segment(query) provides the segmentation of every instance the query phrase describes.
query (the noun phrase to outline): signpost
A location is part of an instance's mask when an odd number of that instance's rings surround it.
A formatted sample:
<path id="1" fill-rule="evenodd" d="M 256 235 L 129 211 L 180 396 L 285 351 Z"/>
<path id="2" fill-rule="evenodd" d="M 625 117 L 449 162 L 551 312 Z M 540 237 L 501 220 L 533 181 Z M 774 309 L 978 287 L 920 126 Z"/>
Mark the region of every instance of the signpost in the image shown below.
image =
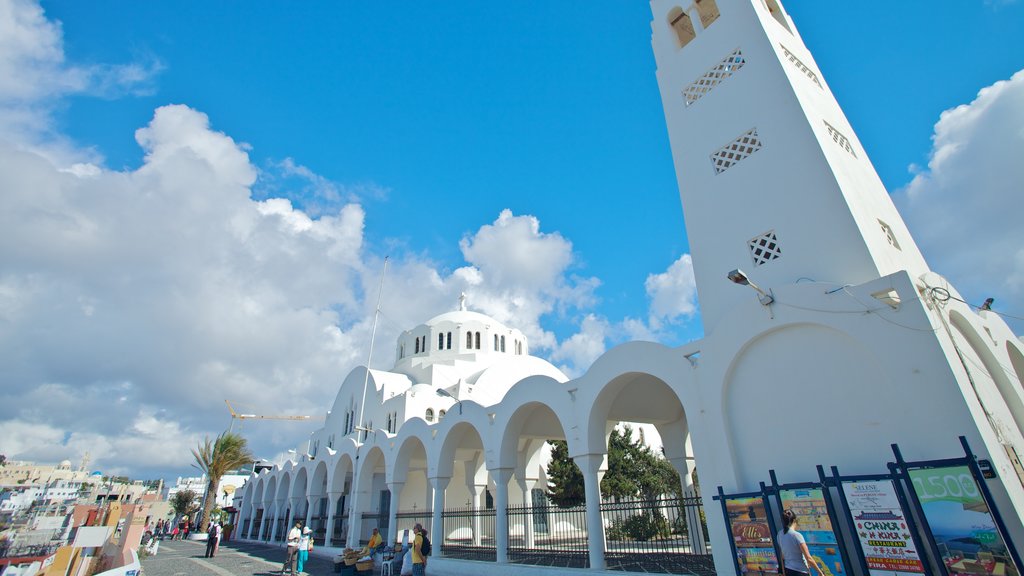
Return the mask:
<path id="1" fill-rule="evenodd" d="M 779 563 L 773 539 L 774 525 L 768 511 L 764 494 L 756 493 L 726 495 L 719 486 L 719 494 L 714 498 L 720 500 L 731 535 L 731 545 L 738 576 L 775 576 L 779 570 Z"/>
<path id="2" fill-rule="evenodd" d="M 905 576 L 925 573 L 925 569 L 914 534 L 915 528 L 907 517 L 892 479 L 883 477 L 875 479 L 851 480 L 838 479 L 838 472 L 832 469 L 841 487 L 841 495 L 847 515 L 851 521 L 865 566 L 871 576 Z"/>

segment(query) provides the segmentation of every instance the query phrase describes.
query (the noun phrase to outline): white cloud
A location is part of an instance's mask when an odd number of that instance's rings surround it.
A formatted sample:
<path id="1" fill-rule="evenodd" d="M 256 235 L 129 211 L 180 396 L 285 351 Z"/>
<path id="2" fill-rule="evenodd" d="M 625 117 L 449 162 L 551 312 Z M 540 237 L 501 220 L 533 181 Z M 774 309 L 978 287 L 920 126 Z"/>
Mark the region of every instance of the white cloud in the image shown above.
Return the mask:
<path id="1" fill-rule="evenodd" d="M 63 45 L 63 34 L 60 22 L 47 19 L 41 6 L 32 0 L 1 0 L 0 5 L 0 139 L 45 153 L 49 157 L 91 158 L 93 154 L 71 148 L 65 139 L 53 133 L 50 116 L 53 107 L 60 98 L 70 94 L 83 93 L 103 97 L 115 97 L 127 94 L 143 94 L 151 92 L 154 78 L 163 67 L 156 59 L 120 65 L 102 64 L 87 66 L 74 66 L 66 63 Z"/>
<path id="2" fill-rule="evenodd" d="M 691 255 L 685 254 L 678 259 L 663 273 L 649 275 L 645 282 L 645 288 L 650 301 L 650 306 L 648 322 L 651 329 L 656 332 L 669 324 L 673 324 L 685 319 L 691 318 L 697 313 L 697 299 L 695 281 Z"/>
<path id="3" fill-rule="evenodd" d="M 973 102 L 943 112 L 935 127 L 933 144 L 927 169 L 917 174 L 909 185 L 894 196 L 931 268 L 951 279 L 968 298 L 977 302 L 993 295 L 998 303 L 1020 302 L 1024 296 L 1024 231 L 1019 216 L 1024 213 L 1024 199 L 1019 184 L 1024 181 L 1024 166 L 1020 152 L 1024 147 L 1024 71 L 1019 71 L 1011 78 L 981 90 Z"/>
<path id="4" fill-rule="evenodd" d="M 584 318 L 577 333 L 562 341 L 551 355 L 551 359 L 556 362 L 562 362 L 560 368 L 572 377 L 582 374 L 606 349 L 605 343 L 611 329 L 607 320 L 592 314 L 587 314 Z"/>
<path id="5" fill-rule="evenodd" d="M 162 106 L 135 135 L 145 157 L 137 170 L 112 170 L 50 129 L 48 109 L 62 95 L 96 89 L 100 76 L 136 87 L 147 74 L 65 63 L 59 23 L 48 21 L 39 6 L 22 0 L 0 1 L 0 187 L 5 201 L 0 214 L 0 393 L 0 454 L 43 461 L 78 460 L 89 450 L 96 469 L 139 476 L 185 470 L 192 462 L 188 451 L 202 436 L 219 434 L 230 422 L 223 399 L 231 399 L 247 412 L 318 415 L 330 404 L 345 373 L 365 360 L 382 260 L 364 241 L 365 209 L 354 200 L 380 188 L 338 186 L 291 159 L 259 170 L 248 146 L 213 128 L 207 115 L 185 105 Z M 581 373 L 617 334 L 648 330 L 627 319 L 625 330 L 593 312 L 599 280 L 579 274 L 571 242 L 556 232 L 544 231 L 538 218 L 505 210 L 491 223 L 463 236 L 460 245 L 466 264 L 451 270 L 421 254 L 397 250 L 388 270 L 373 366 L 391 366 L 397 334 L 455 306 L 460 292 L 469 294 L 469 306 L 525 331 L 534 354 L 548 356 L 571 373 Z M 296 444 L 313 425 L 245 423 L 245 432 L 260 457 Z M 682 274 L 676 266 L 648 281 L 653 317 L 662 325 L 686 314 L 662 303 Z M 579 330 L 561 341 L 544 325 L 552 319 Z M 265 178 L 278 188 L 272 197 L 258 193 Z M 3 131 L 24 110 L 22 131 Z M 290 190 L 282 175 L 314 190 Z M 6 80 L 23 77 L 24 87 Z"/>

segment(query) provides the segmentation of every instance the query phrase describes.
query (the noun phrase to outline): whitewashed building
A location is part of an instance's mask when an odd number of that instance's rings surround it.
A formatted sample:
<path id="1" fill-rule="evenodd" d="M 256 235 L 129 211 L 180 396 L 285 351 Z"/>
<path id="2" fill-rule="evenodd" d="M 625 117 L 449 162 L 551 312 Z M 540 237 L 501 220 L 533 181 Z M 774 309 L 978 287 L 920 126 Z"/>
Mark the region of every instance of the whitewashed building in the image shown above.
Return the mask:
<path id="1" fill-rule="evenodd" d="M 544 479 L 539 461 L 545 439 L 564 439 L 585 480 L 587 567 L 605 570 L 611 550 L 599 500 L 610 428 L 620 421 L 649 423 L 660 433 L 666 455 L 687 486 L 695 465 L 702 484 L 732 492 L 755 491 L 774 469 L 783 483 L 814 480 L 816 465 L 835 465 L 852 474 L 884 473 L 896 442 L 908 458 L 923 460 L 957 456 L 961 434 L 997 474 L 986 482 L 1015 542 L 1024 542 L 1024 472 L 1018 463 L 1024 451 L 1024 346 L 997 314 L 969 306 L 945 278 L 930 270 L 795 26 L 778 0 L 652 0 L 652 44 L 695 271 L 706 337 L 675 349 L 648 342 L 629 342 L 602 355 L 584 375 L 570 381 L 543 360 L 530 357 L 524 337 L 484 316 L 464 311 L 443 315 L 399 337 L 396 366 L 390 371 L 355 369 L 342 385 L 324 429 L 314 434 L 308 456 L 252 478 L 240 495 L 242 537 L 277 540 L 292 518 L 304 517 L 327 534 L 328 545 L 353 545 L 369 536 L 364 518 L 395 528 L 397 512 L 414 505 L 434 511 L 484 507 L 482 494 L 492 492 L 494 510 L 492 573 L 522 573 L 528 568 L 509 563 L 510 505 L 532 502 L 529 495 Z M 449 574 L 480 574 L 480 565 L 444 559 L 444 544 L 453 539 L 439 513 L 428 518 L 435 550 L 431 568 Z M 716 572 L 723 575 L 735 572 L 723 515 L 709 507 L 706 516 Z M 471 527 L 475 545 L 486 530 Z"/>

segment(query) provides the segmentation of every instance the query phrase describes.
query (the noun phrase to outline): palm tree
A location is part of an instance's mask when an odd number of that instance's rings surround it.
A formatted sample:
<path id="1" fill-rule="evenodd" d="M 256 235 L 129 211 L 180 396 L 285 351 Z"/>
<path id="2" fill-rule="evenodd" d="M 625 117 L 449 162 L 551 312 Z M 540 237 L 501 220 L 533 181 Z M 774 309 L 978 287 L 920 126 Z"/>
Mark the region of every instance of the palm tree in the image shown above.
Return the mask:
<path id="1" fill-rule="evenodd" d="M 224 432 L 213 441 L 207 437 L 197 448 L 192 450 L 196 462 L 195 466 L 204 472 L 208 479 L 208 485 L 198 531 L 203 532 L 207 531 L 210 514 L 216 502 L 217 489 L 221 479 L 227 472 L 234 470 L 253 461 L 253 456 L 247 446 L 247 441 L 240 435 L 230 432 Z"/>

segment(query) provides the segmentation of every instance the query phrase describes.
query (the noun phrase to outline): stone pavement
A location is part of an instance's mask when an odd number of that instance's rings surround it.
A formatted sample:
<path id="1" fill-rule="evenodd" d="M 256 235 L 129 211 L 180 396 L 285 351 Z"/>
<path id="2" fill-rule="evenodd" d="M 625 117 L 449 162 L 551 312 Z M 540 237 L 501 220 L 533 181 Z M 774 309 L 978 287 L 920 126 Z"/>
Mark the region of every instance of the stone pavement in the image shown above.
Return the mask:
<path id="1" fill-rule="evenodd" d="M 141 561 L 145 576 L 261 576 L 278 575 L 285 556 L 284 548 L 238 542 L 228 542 L 221 546 L 215 558 L 210 559 L 204 558 L 205 550 L 205 542 L 165 540 L 161 542 L 157 555 L 144 558 Z M 314 576 L 327 576 L 333 574 L 333 560 L 312 554 L 305 567 L 305 572 Z"/>

